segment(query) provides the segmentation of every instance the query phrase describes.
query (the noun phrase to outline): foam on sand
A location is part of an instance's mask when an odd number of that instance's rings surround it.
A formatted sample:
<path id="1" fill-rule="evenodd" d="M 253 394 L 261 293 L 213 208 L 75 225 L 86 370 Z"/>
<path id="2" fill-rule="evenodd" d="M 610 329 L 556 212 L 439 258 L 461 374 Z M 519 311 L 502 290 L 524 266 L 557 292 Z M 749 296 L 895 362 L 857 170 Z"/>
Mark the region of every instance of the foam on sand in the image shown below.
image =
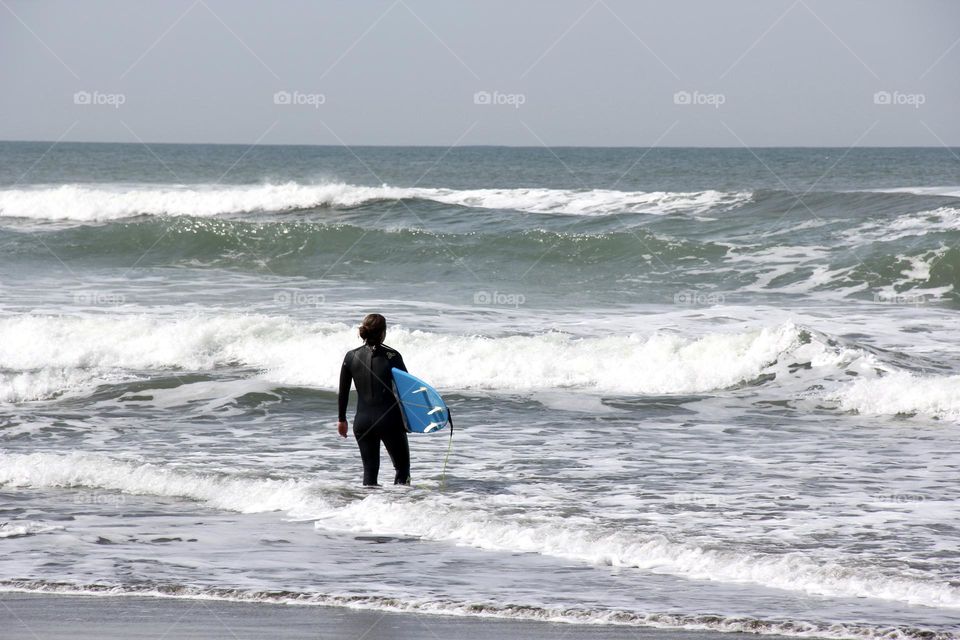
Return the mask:
<path id="1" fill-rule="evenodd" d="M 690 614 L 541 606 L 510 603 L 473 602 L 434 597 L 427 598 L 293 591 L 269 592 L 227 588 L 215 588 L 170 584 L 117 585 L 108 583 L 80 584 L 21 579 L 0 581 L 0 592 L 29 593 L 49 596 L 39 601 L 40 615 L 45 615 L 51 602 L 56 606 L 58 596 L 134 597 L 167 600 L 205 601 L 208 609 L 213 612 L 215 602 L 286 605 L 291 606 L 338 606 L 353 610 L 478 618 L 476 625 L 448 622 L 444 626 L 456 625 L 457 637 L 490 637 L 490 628 L 483 621 L 491 619 L 576 624 L 624 626 L 626 636 L 635 637 L 638 633 L 631 627 L 730 633 L 744 633 L 805 638 L 828 638 L 832 640 L 958 640 L 960 634 L 907 626 L 872 626 L 867 623 L 829 623 L 813 621 L 767 620 L 744 616 L 726 616 L 715 614 Z M 256 627 L 248 627 L 233 619 L 230 626 L 244 637 L 261 637 L 273 622 L 275 616 L 258 609 Z M 29 603 L 19 600 L 11 603 L 14 613 L 29 623 Z M 417 619 L 406 621 L 394 617 L 390 626 L 409 624 L 416 632 L 423 632 L 424 621 Z M 285 609 L 282 616 L 307 626 L 303 610 Z M 540 637 L 536 627 L 524 627 L 515 631 L 530 639 Z M 124 603 L 114 601 L 108 604 L 112 616 L 123 611 Z M 174 615 L 180 615 L 193 605 L 184 604 L 174 608 Z M 543 629 L 542 638 L 557 636 L 555 628 Z M 146 603 L 138 602 L 132 605 L 141 616 Z M 362 625 L 365 629 L 381 620 L 379 615 Z M 352 633 L 357 626 L 347 626 Z M 657 638 L 648 632 L 644 637 Z"/>

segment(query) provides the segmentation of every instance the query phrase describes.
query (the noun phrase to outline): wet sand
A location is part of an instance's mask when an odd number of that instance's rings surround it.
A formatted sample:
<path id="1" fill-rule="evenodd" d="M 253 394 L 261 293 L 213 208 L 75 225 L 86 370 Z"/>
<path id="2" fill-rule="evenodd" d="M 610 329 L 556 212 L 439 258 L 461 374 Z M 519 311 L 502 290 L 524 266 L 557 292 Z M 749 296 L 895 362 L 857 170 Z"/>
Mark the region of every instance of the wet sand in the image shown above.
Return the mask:
<path id="1" fill-rule="evenodd" d="M 708 640 L 744 638 L 748 635 L 635 627 L 588 625 L 384 612 L 333 607 L 242 603 L 216 601 L 133 597 L 73 596 L 20 593 L 0 593 L 0 638 L 35 638 L 39 640 L 171 639 L 194 640 L 235 639 L 284 639 L 413 640 L 455 638 L 459 640 L 497 640 L 506 638 L 526 640 L 582 638 L 592 640 Z"/>

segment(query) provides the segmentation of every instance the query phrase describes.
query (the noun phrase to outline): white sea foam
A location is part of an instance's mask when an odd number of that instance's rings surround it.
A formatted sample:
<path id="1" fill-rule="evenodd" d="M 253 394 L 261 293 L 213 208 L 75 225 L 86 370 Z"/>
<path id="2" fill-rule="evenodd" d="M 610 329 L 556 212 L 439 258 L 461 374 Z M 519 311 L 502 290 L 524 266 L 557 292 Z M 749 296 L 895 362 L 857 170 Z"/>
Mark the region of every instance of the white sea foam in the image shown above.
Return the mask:
<path id="1" fill-rule="evenodd" d="M 0 402 L 11 403 L 19 403 L 46 399 L 81 390 L 88 389 L 99 382 L 106 382 L 107 372 L 73 368 L 43 367 L 38 369 L 11 373 L 0 373 Z M 112 376 L 116 380 L 120 378 Z"/>
<path id="2" fill-rule="evenodd" d="M 921 414 L 960 421 L 960 375 L 946 376 L 919 376 L 904 372 L 896 371 L 882 377 L 859 380 L 833 394 L 832 398 L 840 404 L 841 408 L 869 415 Z"/>
<path id="3" fill-rule="evenodd" d="M 357 344 L 355 329 L 342 324 L 308 323 L 281 317 L 237 314 L 197 315 L 164 318 L 140 315 L 101 315 L 81 316 L 25 315 L 0 319 L 0 369 L 15 372 L 0 379 L 0 397 L 15 401 L 47 398 L 98 382 L 116 380 L 146 371 L 202 371 L 231 366 L 256 368 L 264 379 L 279 384 L 336 389 L 342 355 Z M 407 365 L 443 389 L 479 389 L 515 392 L 563 388 L 631 394 L 696 393 L 726 388 L 757 378 L 777 362 L 782 367 L 793 361 L 816 361 L 822 366 L 834 366 L 853 357 L 816 339 L 804 343 L 800 327 L 788 322 L 744 332 L 715 332 L 692 338 L 660 333 L 584 338 L 554 331 L 536 335 L 494 337 L 453 335 L 391 328 L 389 343 L 403 352 Z"/>
<path id="4" fill-rule="evenodd" d="M 217 508 L 244 513 L 251 513 L 281 510 L 296 515 L 306 504 L 314 509 L 325 503 L 322 498 L 314 494 L 309 483 L 292 480 L 252 479 L 184 472 L 154 465 L 113 459 L 99 454 L 12 454 L 0 453 L 0 485 L 32 488 L 75 487 L 106 489 L 129 494 L 187 498 L 203 502 Z"/>
<path id="5" fill-rule="evenodd" d="M 50 524 L 38 521 L 24 520 L 0 523 L 0 539 L 22 537 L 63 530 L 62 526 Z"/>
<path id="6" fill-rule="evenodd" d="M 890 242 L 909 237 L 918 237 L 933 233 L 960 230 L 960 209 L 953 207 L 941 207 L 937 209 L 910 213 L 901 215 L 891 220 L 884 219 L 868 221 L 854 228 L 841 232 L 847 241 L 856 245 L 862 245 L 880 241 Z"/>
<path id="7" fill-rule="evenodd" d="M 844 370 L 857 370 L 862 377 L 827 388 L 825 394 L 842 409 L 877 415 L 919 414 L 960 420 L 960 377 L 918 377 L 890 368 L 858 349 L 828 345 L 828 339 L 815 333 L 806 338 L 802 329 L 789 321 L 749 331 L 708 333 L 694 338 L 658 332 L 582 339 L 560 331 L 533 335 L 492 337 L 455 335 L 391 328 L 390 343 L 402 351 L 409 366 L 444 390 L 481 390 L 512 393 L 572 391 L 634 395 L 705 393 L 725 389 L 771 374 L 788 380 L 791 363 L 812 363 L 811 376 L 821 379 Z M 29 315 L 0 319 L 0 391 L 0 402 L 20 402 L 86 394 L 99 384 L 111 384 L 164 372 L 201 371 L 237 366 L 260 371 L 237 384 L 238 394 L 252 387 L 262 391 L 278 384 L 336 389 L 342 355 L 356 344 L 355 329 L 341 324 L 311 323 L 264 315 L 220 314 L 161 318 L 138 315 L 51 316 Z M 181 392 L 158 390 L 157 405 L 185 402 Z M 890 373 L 876 378 L 877 368 Z"/>
<path id="8" fill-rule="evenodd" d="M 918 195 L 931 195 L 951 197 L 960 197 L 960 186 L 909 186 L 894 188 L 864 190 L 876 193 L 908 193 Z"/>
<path id="9" fill-rule="evenodd" d="M 76 184 L 57 186 L 38 185 L 22 188 L 0 190 L 0 216 L 43 219 L 93 221 L 116 219 L 139 215 L 185 215 L 206 217 L 231 213 L 276 212 L 322 207 L 351 207 L 382 200 L 423 199 L 454 205 L 492 209 L 509 209 L 527 212 L 583 215 L 634 212 L 661 214 L 679 212 L 701 213 L 716 208 L 730 208 L 751 200 L 751 192 L 721 192 L 712 190 L 691 192 L 635 192 L 600 189 L 576 190 L 533 188 L 459 190 L 439 188 L 372 187 L 342 183 L 307 184 L 289 182 L 280 184 L 240 185 L 208 185 Z"/>
<path id="10" fill-rule="evenodd" d="M 533 519 L 499 511 L 496 498 L 465 500 L 440 494 L 423 496 L 381 491 L 356 501 L 329 500 L 319 485 L 297 480 L 270 480 L 195 473 L 90 454 L 0 453 L 0 485 L 35 488 L 76 487 L 104 489 L 127 493 L 191 498 L 221 509 L 247 513 L 281 510 L 298 517 L 318 518 L 318 527 L 382 533 L 389 532 L 507 552 L 529 552 L 591 563 L 633 568 L 699 580 L 756 584 L 779 589 L 833 597 L 869 597 L 939 608 L 960 608 L 960 589 L 953 586 L 864 567 L 852 568 L 799 553 L 767 555 L 730 549 L 713 549 L 591 521 L 547 516 Z"/>
<path id="11" fill-rule="evenodd" d="M 902 277 L 891 283 L 876 289 L 874 295 L 876 301 L 896 304 L 919 305 L 938 300 L 947 296 L 955 289 L 952 283 L 939 286 L 931 286 L 932 271 L 936 264 L 940 261 L 950 248 L 944 245 L 936 249 L 930 250 L 917 255 L 897 254 L 896 258 L 902 266 L 899 273 Z"/>

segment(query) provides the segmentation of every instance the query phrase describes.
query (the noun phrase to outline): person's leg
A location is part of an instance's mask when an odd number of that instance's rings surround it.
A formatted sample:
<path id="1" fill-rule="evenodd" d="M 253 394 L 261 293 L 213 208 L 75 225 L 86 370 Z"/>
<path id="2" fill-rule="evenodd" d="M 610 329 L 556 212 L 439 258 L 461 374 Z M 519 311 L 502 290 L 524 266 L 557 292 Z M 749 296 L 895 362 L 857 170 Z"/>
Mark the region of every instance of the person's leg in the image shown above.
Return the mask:
<path id="1" fill-rule="evenodd" d="M 359 424 L 355 420 L 354 427 L 354 432 L 360 451 L 363 467 L 363 486 L 373 486 L 377 485 L 380 462 L 380 441 L 376 429 L 364 424 Z"/>
<path id="2" fill-rule="evenodd" d="M 395 469 L 395 480 L 394 484 L 410 484 L 410 461 L 409 446 L 406 432 L 402 425 L 392 425 L 391 427 L 383 429 L 381 433 L 381 437 L 383 441 Z"/>

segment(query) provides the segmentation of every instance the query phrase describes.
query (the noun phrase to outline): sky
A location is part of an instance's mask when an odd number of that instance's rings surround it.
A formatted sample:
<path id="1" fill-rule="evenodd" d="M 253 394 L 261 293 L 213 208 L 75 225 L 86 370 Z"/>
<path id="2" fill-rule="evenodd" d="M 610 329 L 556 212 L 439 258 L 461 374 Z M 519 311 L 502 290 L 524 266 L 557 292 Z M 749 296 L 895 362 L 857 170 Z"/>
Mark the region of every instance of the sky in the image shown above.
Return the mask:
<path id="1" fill-rule="evenodd" d="M 949 0 L 701 0 L 364 0 L 251 2 L 244 0 L 132 0 L 0 1 L 0 140 L 270 144 L 592 146 L 960 146 L 960 2 Z"/>

